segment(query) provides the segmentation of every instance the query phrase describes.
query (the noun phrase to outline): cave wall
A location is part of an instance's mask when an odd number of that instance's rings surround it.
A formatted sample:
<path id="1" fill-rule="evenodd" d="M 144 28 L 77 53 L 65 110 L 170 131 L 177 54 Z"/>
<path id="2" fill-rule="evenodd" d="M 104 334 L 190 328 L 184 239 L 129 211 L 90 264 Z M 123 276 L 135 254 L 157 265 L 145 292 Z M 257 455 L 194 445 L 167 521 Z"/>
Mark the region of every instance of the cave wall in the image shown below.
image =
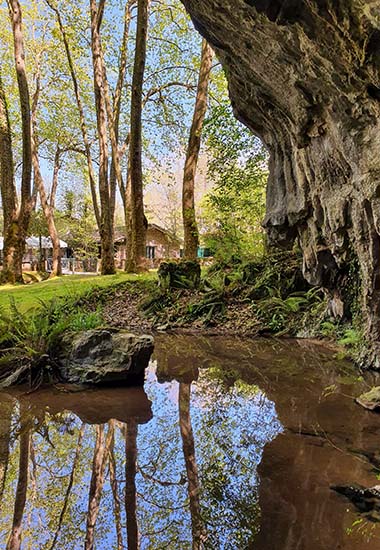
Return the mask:
<path id="1" fill-rule="evenodd" d="M 212 44 L 225 69 L 229 83 L 230 95 L 236 116 L 264 141 L 270 153 L 270 173 L 267 191 L 267 210 L 264 222 L 270 241 L 288 247 L 297 238 L 304 253 L 304 273 L 309 282 L 328 287 L 337 298 L 343 277 L 347 275 L 349 262 L 357 260 L 360 267 L 363 292 L 363 313 L 372 347 L 374 365 L 380 367 L 380 240 L 380 71 L 380 0 L 182 0 L 199 32 Z"/>

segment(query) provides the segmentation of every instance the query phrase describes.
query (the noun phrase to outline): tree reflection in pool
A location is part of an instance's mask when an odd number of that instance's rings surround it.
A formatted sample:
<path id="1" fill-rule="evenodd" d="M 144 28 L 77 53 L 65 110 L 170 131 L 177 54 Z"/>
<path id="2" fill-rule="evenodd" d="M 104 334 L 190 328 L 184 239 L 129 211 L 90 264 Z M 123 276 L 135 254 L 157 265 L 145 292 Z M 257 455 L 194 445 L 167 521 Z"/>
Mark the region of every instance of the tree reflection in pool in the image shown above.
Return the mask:
<path id="1" fill-rule="evenodd" d="M 184 336 L 162 336 L 157 340 L 155 357 L 148 371 L 145 388 L 123 388 L 70 392 L 64 388 L 44 389 L 30 395 L 17 391 L 0 394 L 0 543 L 2 548 L 61 549 L 202 549 L 316 550 L 342 548 L 353 550 L 379 548 L 378 529 L 357 517 L 347 502 L 328 488 L 333 482 L 376 484 L 376 473 L 373 469 L 380 430 L 379 418 L 356 407 L 349 396 L 362 389 L 350 364 L 336 361 L 334 355 L 319 346 L 300 341 L 246 340 Z"/>

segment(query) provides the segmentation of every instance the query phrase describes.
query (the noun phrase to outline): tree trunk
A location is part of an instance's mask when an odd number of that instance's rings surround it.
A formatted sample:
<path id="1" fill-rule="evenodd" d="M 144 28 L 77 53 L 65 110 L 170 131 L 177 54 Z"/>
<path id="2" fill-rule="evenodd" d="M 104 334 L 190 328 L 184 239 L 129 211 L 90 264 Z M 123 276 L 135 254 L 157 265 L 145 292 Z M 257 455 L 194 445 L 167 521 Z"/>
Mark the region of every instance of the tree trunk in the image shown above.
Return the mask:
<path id="1" fill-rule="evenodd" d="M 111 201 L 114 210 L 115 210 L 116 194 L 117 183 L 118 184 L 123 204 L 125 216 L 125 222 L 127 225 L 128 219 L 126 212 L 126 187 L 122 177 L 121 164 L 121 159 L 123 155 L 123 151 L 119 147 L 119 128 L 122 93 L 124 84 L 127 66 L 127 52 L 129 33 L 132 16 L 132 8 L 136 0 L 128 0 L 125 5 L 124 22 L 123 36 L 121 48 L 119 69 L 112 109 L 111 106 L 108 89 L 108 83 L 105 75 L 104 78 L 106 88 L 107 110 L 110 127 L 110 131 L 112 151 L 112 159 L 110 173 Z"/>
<path id="2" fill-rule="evenodd" d="M 0 77 L 0 181 L 3 212 L 3 234 L 4 238 L 3 251 L 3 269 L 1 275 L 1 281 L 4 283 L 12 283 L 22 280 L 22 255 L 20 260 L 20 254 L 17 249 L 21 246 L 20 241 L 21 236 L 19 232 L 17 202 L 17 195 L 14 178 L 14 169 L 11 130 L 9 120 L 7 104 L 2 81 Z"/>
<path id="3" fill-rule="evenodd" d="M 26 73 L 24 42 L 23 38 L 21 5 L 18 0 L 9 0 L 12 23 L 12 28 L 14 40 L 14 49 L 16 72 L 17 77 L 22 125 L 22 167 L 21 190 L 21 204 L 19 214 L 19 222 L 21 226 L 22 238 L 25 239 L 33 207 L 31 183 L 32 171 L 31 126 L 31 117 L 29 88 Z"/>
<path id="4" fill-rule="evenodd" d="M 54 160 L 53 174 L 51 187 L 50 191 L 49 202 L 50 207 L 54 210 L 55 209 L 56 197 L 58 185 L 58 175 L 61 168 L 61 158 L 62 152 L 60 147 L 58 143 L 57 143 L 55 155 Z"/>
<path id="5" fill-rule="evenodd" d="M 7 546 L 7 550 L 20 550 L 21 546 L 22 522 L 26 501 L 28 482 L 29 456 L 30 454 L 30 429 L 27 425 L 28 419 L 24 422 L 21 413 L 21 431 L 20 440 L 19 463 L 18 481 L 17 483 L 14 510 L 12 527 Z"/>
<path id="6" fill-rule="evenodd" d="M 201 550 L 207 535 L 201 514 L 199 495 L 199 484 L 198 471 L 196 461 L 194 439 L 191 422 L 190 409 L 191 383 L 179 382 L 179 422 L 188 483 L 188 490 L 190 506 L 193 545 L 192 546 L 193 550 Z"/>
<path id="7" fill-rule="evenodd" d="M 80 125 L 86 156 L 90 187 L 94 210 L 94 211 L 99 230 L 101 225 L 100 213 L 96 190 L 96 180 L 92 158 L 90 141 L 88 135 L 84 109 L 75 69 L 67 36 L 59 10 L 50 0 L 46 0 L 47 5 L 49 6 L 56 15 L 58 24 L 64 45 L 65 49 L 75 96 L 80 120 Z"/>
<path id="8" fill-rule="evenodd" d="M 101 271 L 103 275 L 115 274 L 114 247 L 114 197 L 111 191 L 108 176 L 108 153 L 105 97 L 104 92 L 103 68 L 100 31 L 104 6 L 104 0 L 100 2 L 98 7 L 96 0 L 90 0 L 92 38 L 91 43 L 93 59 L 94 84 L 99 146 L 99 179 L 98 183 L 100 203 L 99 207 L 96 186 L 96 178 L 92 158 L 90 140 L 88 134 L 83 103 L 81 98 L 78 81 L 67 36 L 59 10 L 55 6 L 50 0 L 45 0 L 51 9 L 55 12 L 64 44 L 80 118 L 80 123 L 83 141 L 85 148 L 92 199 L 101 241 Z"/>
<path id="9" fill-rule="evenodd" d="M 55 155 L 52 182 L 50 191 L 50 195 L 47 199 L 48 207 L 53 214 L 55 210 L 55 202 L 58 184 L 58 175 L 61 165 L 61 151 L 58 143 Z M 52 240 L 53 246 L 53 254 L 52 277 L 56 275 L 59 276 L 62 274 L 62 263 L 60 241 L 58 234 L 54 237 L 54 229 L 50 234 Z"/>
<path id="10" fill-rule="evenodd" d="M 212 67 L 213 51 L 205 39 L 202 42 L 202 52 L 197 91 L 196 99 L 185 162 L 183 183 L 182 200 L 182 206 L 184 233 L 184 259 L 196 260 L 199 243 L 199 237 L 195 211 L 194 190 L 196 173 L 201 142 L 202 130 L 207 108 L 208 89 L 210 73 Z"/>
<path id="11" fill-rule="evenodd" d="M 101 224 L 100 231 L 101 243 L 102 275 L 115 274 L 114 247 L 114 224 L 110 185 L 108 174 L 109 153 L 108 148 L 107 111 L 106 105 L 104 76 L 100 30 L 102 21 L 104 6 L 104 1 L 100 0 L 98 7 L 97 0 L 90 0 L 91 22 L 91 43 L 93 66 L 95 105 L 96 109 L 99 151 L 99 194 L 101 209 Z M 111 125 L 113 121 L 109 121 Z"/>
<path id="12" fill-rule="evenodd" d="M 130 189 L 125 199 L 128 205 L 129 222 L 131 229 L 131 238 L 127 240 L 127 271 L 135 272 L 145 268 L 147 221 L 144 214 L 143 190 L 142 155 L 142 124 L 143 86 L 146 56 L 146 49 L 148 26 L 148 17 L 150 0 L 138 0 L 138 11 L 135 54 L 132 86 L 130 128 L 129 163 L 129 179 Z"/>
<path id="13" fill-rule="evenodd" d="M 349 286 L 362 284 L 361 303 L 356 309 L 363 312 L 363 322 L 372 352 L 367 364 L 380 367 L 380 197 L 379 172 L 380 95 L 377 2 L 370 4 L 356 0 L 344 2 L 320 1 L 261 2 L 234 0 L 182 0 L 199 31 L 214 45 L 228 77 L 229 87 L 235 114 L 263 140 L 270 153 L 270 173 L 267 190 L 267 211 L 264 223 L 271 241 L 289 247 L 297 239 L 304 253 L 304 276 L 314 284 L 323 286 L 342 299 L 347 309 L 353 309 L 352 294 L 344 292 L 344 280 Z M 355 274 L 356 263 L 361 267 Z"/>
<path id="14" fill-rule="evenodd" d="M 125 504 L 127 524 L 127 534 L 128 550 L 138 550 L 139 546 L 138 535 L 138 528 L 136 510 L 137 510 L 136 493 L 137 452 L 137 435 L 138 429 L 136 421 L 132 419 L 126 425 L 126 451 L 125 474 L 126 483 L 125 490 Z"/>
<path id="15" fill-rule="evenodd" d="M 34 173 L 34 182 L 38 190 L 42 209 L 47 223 L 49 235 L 51 239 L 53 248 L 52 267 L 50 278 L 62 275 L 60 241 L 54 218 L 54 209 L 49 203 L 43 178 L 41 173 L 38 152 L 37 121 L 36 122 L 38 99 L 39 99 L 40 85 L 39 75 L 38 74 L 36 89 L 33 99 L 32 112 L 32 161 Z"/>
<path id="16" fill-rule="evenodd" d="M 110 174 L 110 182 L 112 194 L 112 199 L 115 204 L 116 197 L 116 188 L 118 183 L 123 204 L 125 223 L 127 227 L 129 218 L 128 213 L 128 205 L 126 201 L 126 186 L 122 176 L 120 162 L 124 152 L 119 147 L 119 129 L 122 93 L 125 80 L 127 65 L 127 50 L 131 19 L 132 19 L 132 8 L 136 0 L 128 0 L 125 5 L 123 37 L 120 53 L 120 60 L 117 84 L 115 90 L 112 116 L 109 115 L 109 118 L 112 122 L 111 133 L 112 149 L 112 160 Z M 111 111 L 111 104 L 108 109 Z M 129 146 L 129 136 L 127 144 Z M 128 241 L 127 231 L 126 236 Z"/>
<path id="17" fill-rule="evenodd" d="M 33 199 L 31 189 L 32 161 L 31 156 L 31 122 L 29 88 L 26 75 L 24 46 L 22 24 L 22 12 L 18 0 L 9 0 L 9 6 L 14 42 L 14 50 L 15 64 L 20 102 L 20 108 L 22 124 L 22 159 L 21 202 L 17 210 L 17 198 L 14 181 L 14 174 L 11 135 L 8 115 L 4 92 L 0 82 L 0 148 L 1 192 L 5 209 L 4 218 L 4 231 L 3 270 L 1 278 L 2 282 L 23 282 L 22 271 L 22 262 L 25 246 L 25 241 L 33 205 Z"/>

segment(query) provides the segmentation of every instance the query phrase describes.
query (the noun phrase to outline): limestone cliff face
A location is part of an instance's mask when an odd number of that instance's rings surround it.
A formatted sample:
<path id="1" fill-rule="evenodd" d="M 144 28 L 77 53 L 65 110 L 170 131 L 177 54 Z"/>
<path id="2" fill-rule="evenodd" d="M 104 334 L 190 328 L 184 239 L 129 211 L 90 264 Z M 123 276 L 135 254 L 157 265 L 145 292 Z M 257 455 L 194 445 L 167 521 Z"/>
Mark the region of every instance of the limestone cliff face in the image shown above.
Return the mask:
<path id="1" fill-rule="evenodd" d="M 265 224 L 270 238 L 281 245 L 288 245 L 297 237 L 304 252 L 304 273 L 308 280 L 336 291 L 354 254 L 359 262 L 364 290 L 363 305 L 368 321 L 368 329 L 380 367 L 380 240 L 380 0 L 182 0 L 197 28 L 215 48 L 228 76 L 231 97 L 236 115 L 262 139 L 270 151 L 270 167 Z"/>

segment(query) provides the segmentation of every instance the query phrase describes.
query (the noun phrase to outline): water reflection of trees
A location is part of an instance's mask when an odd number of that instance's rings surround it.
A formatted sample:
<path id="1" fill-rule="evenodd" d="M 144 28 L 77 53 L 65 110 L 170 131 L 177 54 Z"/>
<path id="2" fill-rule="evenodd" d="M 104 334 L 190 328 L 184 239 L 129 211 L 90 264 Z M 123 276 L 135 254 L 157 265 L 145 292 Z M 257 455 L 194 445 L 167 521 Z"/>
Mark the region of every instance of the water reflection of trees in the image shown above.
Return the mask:
<path id="1" fill-rule="evenodd" d="M 0 482 L 3 492 L 0 520 L 0 545 L 9 540 L 8 548 L 15 549 L 21 538 L 25 547 L 46 549 L 107 548 L 127 549 L 194 548 L 245 548 L 256 532 L 258 515 L 257 484 L 253 466 L 260 458 L 263 446 L 278 430 L 273 405 L 260 395 L 257 388 L 239 385 L 218 377 L 213 371 L 200 373 L 192 366 L 175 379 L 157 385 L 154 371 L 150 372 L 146 390 L 153 403 L 154 413 L 153 420 L 148 398 L 142 389 L 136 402 L 128 404 L 129 389 L 112 398 L 112 418 L 106 419 L 105 397 L 76 396 L 72 404 L 66 396 L 66 407 L 60 406 L 58 395 L 50 400 L 46 397 L 0 398 Z M 260 432 L 259 425 L 267 425 Z"/>
<path id="2" fill-rule="evenodd" d="M 14 504 L 13 516 L 11 529 L 7 545 L 7 550 L 19 550 L 21 546 L 22 523 L 26 501 L 28 485 L 28 473 L 30 452 L 31 436 L 31 432 L 30 419 L 26 416 L 26 411 L 22 405 L 20 408 L 20 423 L 19 446 L 19 455 L 18 476 Z"/>
<path id="3" fill-rule="evenodd" d="M 2 493 L 0 520 L 0 546 L 5 548 L 3 542 L 7 541 L 7 549 L 14 550 L 21 547 L 74 549 L 84 545 L 86 549 L 103 547 L 103 540 L 116 540 L 118 549 L 124 548 L 122 531 L 125 526 L 121 503 L 125 496 L 127 511 L 129 490 L 122 486 L 133 463 L 131 428 L 137 433 L 137 424 L 149 421 L 151 417 L 151 405 L 144 391 L 140 390 L 132 390 L 133 402 L 125 403 L 125 398 L 131 397 L 130 392 L 119 394 L 119 405 L 115 409 L 121 420 L 110 419 L 107 423 L 96 423 L 97 416 L 104 421 L 101 395 L 89 399 L 87 405 L 79 405 L 80 413 L 87 421 L 86 425 L 70 411 L 58 412 L 53 396 L 50 408 L 44 401 L 46 395 L 42 395 L 42 407 L 25 395 L 19 399 L 12 399 L 4 395 L 0 397 L 0 486 Z M 128 539 L 130 548 L 137 548 L 137 536 L 132 534 Z M 121 442 L 125 437 L 125 460 L 121 452 Z M 125 476 L 119 474 L 122 463 L 126 465 Z M 136 392 L 138 402 L 140 406 L 136 406 Z M 132 544 L 133 536 L 136 542 Z"/>
<path id="4" fill-rule="evenodd" d="M 139 546 L 138 537 L 137 507 L 136 486 L 137 450 L 137 422 L 131 421 L 126 424 L 125 429 L 125 500 L 126 518 L 127 530 L 128 550 L 137 550 Z"/>
<path id="5" fill-rule="evenodd" d="M 1 407 L 0 422 L 0 511 L 3 497 L 6 476 L 8 467 L 9 455 L 11 425 L 13 405 L 12 401 L 5 400 Z"/>
<path id="6" fill-rule="evenodd" d="M 193 550 L 198 550 L 202 548 L 207 536 L 205 525 L 202 517 L 200 501 L 200 488 L 197 464 L 195 454 L 195 445 L 193 432 L 191 422 L 190 412 L 191 390 L 191 383 L 180 382 L 178 395 L 179 415 L 179 421 L 185 465 L 186 469 L 192 532 L 192 544 Z"/>

